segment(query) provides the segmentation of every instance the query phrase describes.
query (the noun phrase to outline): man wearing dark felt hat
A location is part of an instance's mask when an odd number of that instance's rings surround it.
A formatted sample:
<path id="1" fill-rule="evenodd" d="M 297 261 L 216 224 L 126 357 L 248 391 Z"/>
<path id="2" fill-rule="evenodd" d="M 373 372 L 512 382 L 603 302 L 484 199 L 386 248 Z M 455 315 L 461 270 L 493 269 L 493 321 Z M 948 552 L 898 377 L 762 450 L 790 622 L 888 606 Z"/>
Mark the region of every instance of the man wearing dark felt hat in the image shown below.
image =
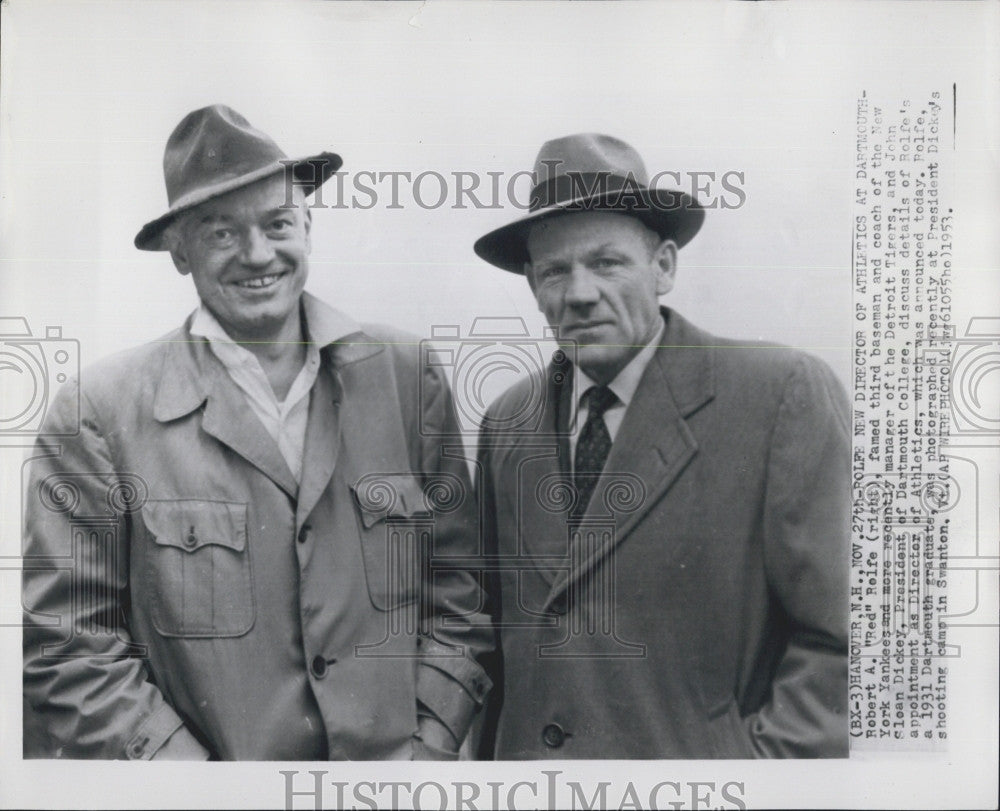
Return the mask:
<path id="1" fill-rule="evenodd" d="M 560 346 L 549 367 L 512 387 L 491 406 L 483 421 L 479 460 L 490 566 L 496 572 L 489 594 L 503 652 L 491 666 L 496 684 L 484 733 L 484 755 L 503 759 L 847 757 L 847 598 L 850 500 L 848 406 L 843 389 L 824 362 L 795 349 L 729 340 L 708 334 L 659 301 L 674 286 L 680 248 L 697 234 L 706 213 L 695 199 L 681 192 L 649 188 L 645 165 L 633 147 L 608 135 L 582 134 L 547 142 L 538 157 L 531 206 L 527 215 L 484 236 L 474 244 L 479 257 L 506 271 L 524 275 Z M 511 430 L 532 402 L 541 410 L 536 431 Z"/>
<path id="2" fill-rule="evenodd" d="M 332 152 L 290 161 L 272 140 L 231 109 L 217 104 L 188 114 L 169 137 L 163 162 L 170 210 L 143 227 L 134 241 L 138 249 L 168 251 L 177 270 L 193 280 L 201 303 L 180 328 L 156 341 L 96 364 L 56 396 L 29 467 L 25 556 L 36 562 L 24 574 L 24 690 L 49 744 L 37 757 L 280 760 L 453 758 L 491 684 L 479 661 L 493 645 L 477 577 L 455 566 L 431 573 L 429 553 L 468 559 L 478 553 L 477 515 L 464 459 L 417 429 L 423 424 L 445 435 L 456 420 L 449 389 L 439 370 L 422 366 L 415 339 L 383 326 L 363 326 L 305 292 L 312 220 L 304 198 L 335 173 L 342 160 Z M 78 408 L 80 430 L 68 435 Z"/>

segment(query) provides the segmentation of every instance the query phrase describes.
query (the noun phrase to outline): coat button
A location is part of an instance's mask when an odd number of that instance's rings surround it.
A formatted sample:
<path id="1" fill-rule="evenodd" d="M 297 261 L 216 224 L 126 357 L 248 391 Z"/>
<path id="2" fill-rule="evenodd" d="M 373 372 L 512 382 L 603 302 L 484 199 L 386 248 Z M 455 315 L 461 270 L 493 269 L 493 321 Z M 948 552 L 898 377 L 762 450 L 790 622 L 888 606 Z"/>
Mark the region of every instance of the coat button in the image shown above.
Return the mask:
<path id="1" fill-rule="evenodd" d="M 145 753 L 145 748 L 148 744 L 150 740 L 148 736 L 144 736 L 141 740 L 134 740 L 129 743 L 126 749 L 126 754 L 129 759 L 141 759 Z"/>
<path id="2" fill-rule="evenodd" d="M 322 678 L 326 675 L 327 669 L 327 662 L 322 656 L 317 655 L 312 659 L 311 668 L 313 675 L 317 678 Z"/>
<path id="3" fill-rule="evenodd" d="M 305 543 L 307 540 L 311 531 L 311 525 L 305 523 L 301 528 L 298 534 L 298 539 L 299 543 Z"/>
<path id="4" fill-rule="evenodd" d="M 191 526 L 189 532 L 184 541 L 186 547 L 194 547 L 197 543 L 197 538 L 195 534 L 195 530 L 194 526 Z"/>
<path id="5" fill-rule="evenodd" d="M 552 723 L 545 726 L 542 733 L 542 737 L 545 744 L 552 748 L 559 748 L 564 742 L 566 735 L 560 724 Z"/>

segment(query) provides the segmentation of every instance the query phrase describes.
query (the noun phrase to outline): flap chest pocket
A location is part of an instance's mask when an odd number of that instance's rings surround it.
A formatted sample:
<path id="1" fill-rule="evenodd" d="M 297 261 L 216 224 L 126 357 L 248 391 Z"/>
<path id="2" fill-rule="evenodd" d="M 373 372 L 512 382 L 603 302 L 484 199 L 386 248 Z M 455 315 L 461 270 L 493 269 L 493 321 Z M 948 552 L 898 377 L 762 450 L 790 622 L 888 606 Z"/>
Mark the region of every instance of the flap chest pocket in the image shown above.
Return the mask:
<path id="1" fill-rule="evenodd" d="M 152 595 L 152 617 L 154 626 L 164 636 L 193 637 L 241 636 L 251 629 L 255 616 L 250 555 L 247 539 L 247 504 L 189 499 L 147 502 L 142 512 L 144 522 L 153 542 L 148 550 L 148 578 Z"/>
<path id="2" fill-rule="evenodd" d="M 423 491 L 417 478 L 408 474 L 379 474 L 362 477 L 351 489 L 357 509 L 361 544 L 370 599 L 378 609 L 387 610 L 415 602 L 420 589 L 422 574 L 422 563 L 429 551 L 432 513 L 427 508 Z"/>
<path id="3" fill-rule="evenodd" d="M 143 511 L 145 522 L 157 544 L 175 547 L 194 552 L 209 544 L 219 545 L 241 552 L 246 548 L 246 504 L 191 500 L 171 501 L 148 502 Z"/>

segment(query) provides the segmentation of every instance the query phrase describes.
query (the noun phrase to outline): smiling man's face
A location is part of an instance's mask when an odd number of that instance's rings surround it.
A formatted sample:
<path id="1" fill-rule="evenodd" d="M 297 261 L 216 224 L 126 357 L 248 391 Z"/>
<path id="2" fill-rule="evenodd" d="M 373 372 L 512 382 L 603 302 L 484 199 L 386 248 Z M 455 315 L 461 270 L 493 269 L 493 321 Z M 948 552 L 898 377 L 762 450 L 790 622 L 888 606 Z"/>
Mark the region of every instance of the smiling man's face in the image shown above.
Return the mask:
<path id="1" fill-rule="evenodd" d="M 594 380 L 602 385 L 611 381 L 645 345 L 654 338 L 662 325 L 658 298 L 672 288 L 676 266 L 676 245 L 670 240 L 662 240 L 636 218 L 618 213 L 589 211 L 564 214 L 535 224 L 528 235 L 527 247 L 531 261 L 524 269 L 541 311 L 563 344 L 575 344 L 578 365 Z"/>
<path id="2" fill-rule="evenodd" d="M 176 267 L 183 274 L 190 274 L 202 301 L 234 341 L 298 340 L 300 298 L 308 274 L 311 216 L 298 189 L 294 197 L 295 208 L 281 208 L 287 199 L 284 176 L 280 173 L 201 204 L 177 224 L 171 252 Z"/>

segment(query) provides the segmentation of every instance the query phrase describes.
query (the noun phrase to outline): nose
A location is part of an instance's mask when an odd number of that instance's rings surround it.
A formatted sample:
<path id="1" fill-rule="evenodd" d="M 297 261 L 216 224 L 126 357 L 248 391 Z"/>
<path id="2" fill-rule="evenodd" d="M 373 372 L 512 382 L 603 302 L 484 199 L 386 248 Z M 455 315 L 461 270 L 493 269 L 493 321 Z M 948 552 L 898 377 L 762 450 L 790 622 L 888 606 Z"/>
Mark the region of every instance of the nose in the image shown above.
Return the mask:
<path id="1" fill-rule="evenodd" d="M 599 299 L 599 292 L 593 276 L 587 268 L 581 264 L 575 264 L 571 271 L 565 293 L 565 301 L 567 305 L 576 308 L 585 308 L 596 304 Z"/>
<path id="2" fill-rule="evenodd" d="M 245 234 L 242 241 L 239 260 L 248 267 L 261 267 L 269 265 L 275 256 L 273 246 L 264 233 L 258 227 L 251 227 Z"/>

